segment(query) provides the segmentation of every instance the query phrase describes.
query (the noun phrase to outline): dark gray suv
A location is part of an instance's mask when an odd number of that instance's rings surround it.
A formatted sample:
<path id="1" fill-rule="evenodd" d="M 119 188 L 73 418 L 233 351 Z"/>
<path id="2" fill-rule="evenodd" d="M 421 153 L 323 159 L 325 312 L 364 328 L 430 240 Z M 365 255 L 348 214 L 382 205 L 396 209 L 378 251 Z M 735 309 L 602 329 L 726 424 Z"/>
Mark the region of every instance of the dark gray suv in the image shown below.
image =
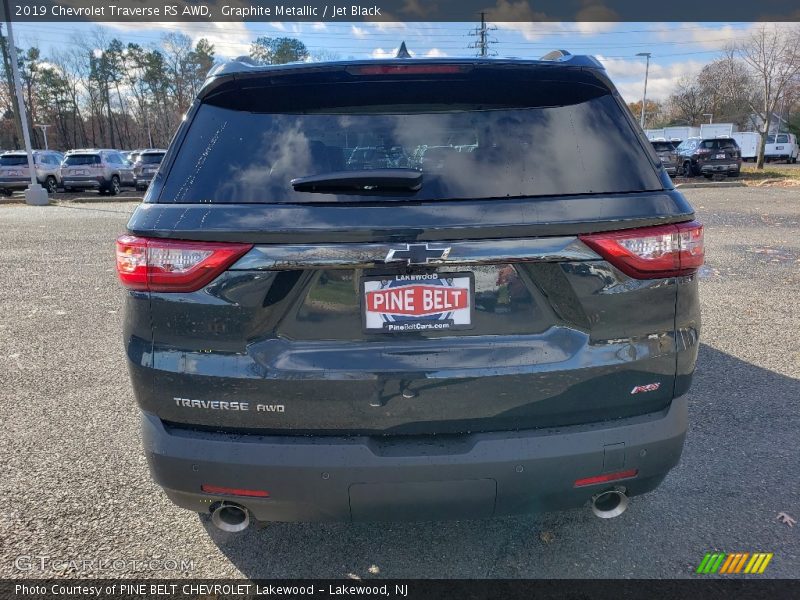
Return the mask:
<path id="1" fill-rule="evenodd" d="M 629 497 L 654 490 L 679 460 L 687 424 L 687 396 L 696 360 L 700 324 L 697 271 L 703 260 L 703 230 L 597 60 L 562 53 L 550 61 L 411 59 L 257 67 L 231 62 L 212 73 L 187 115 L 145 197 L 117 243 L 117 268 L 126 290 L 125 344 L 133 386 L 142 414 L 144 447 L 153 477 L 177 505 L 205 514 L 227 531 L 243 530 L 249 522 L 473 518 L 589 505 L 603 518 L 623 513 Z M 436 161 L 417 160 L 423 148 L 436 147 Z M 351 159 L 355 148 L 386 149 L 364 154 L 355 165 Z M 386 164 L 389 150 L 404 158 L 404 166 Z M 447 145 L 466 136 L 472 143 Z"/>

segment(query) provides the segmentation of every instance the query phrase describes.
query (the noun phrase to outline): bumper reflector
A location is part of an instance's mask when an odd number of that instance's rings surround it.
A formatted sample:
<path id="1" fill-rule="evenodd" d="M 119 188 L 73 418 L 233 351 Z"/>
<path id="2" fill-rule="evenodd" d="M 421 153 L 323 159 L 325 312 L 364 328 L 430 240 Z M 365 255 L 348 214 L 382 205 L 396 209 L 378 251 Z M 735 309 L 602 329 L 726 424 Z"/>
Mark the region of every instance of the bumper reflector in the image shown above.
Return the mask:
<path id="1" fill-rule="evenodd" d="M 636 477 L 638 473 L 638 469 L 632 469 L 628 470 L 607 474 L 590 477 L 579 479 L 574 482 L 574 487 L 581 487 L 625 479 Z"/>
<path id="2" fill-rule="evenodd" d="M 205 484 L 201 485 L 201 490 L 206 493 L 213 494 L 252 497 L 269 497 L 269 492 L 264 490 L 253 490 L 233 488 Z"/>

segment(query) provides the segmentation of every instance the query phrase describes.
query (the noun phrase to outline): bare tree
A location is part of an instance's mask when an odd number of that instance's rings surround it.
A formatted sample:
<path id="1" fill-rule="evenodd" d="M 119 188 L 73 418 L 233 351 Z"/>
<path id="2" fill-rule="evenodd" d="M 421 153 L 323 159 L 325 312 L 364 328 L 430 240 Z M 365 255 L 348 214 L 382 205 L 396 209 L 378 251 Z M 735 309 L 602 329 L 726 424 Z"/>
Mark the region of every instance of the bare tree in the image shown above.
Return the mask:
<path id="1" fill-rule="evenodd" d="M 703 113 L 707 112 L 707 108 L 708 102 L 701 85 L 694 79 L 684 77 L 678 81 L 676 92 L 670 97 L 668 101 L 670 113 L 672 117 L 671 121 L 685 121 L 689 126 L 693 125 L 701 120 Z"/>
<path id="2" fill-rule="evenodd" d="M 741 127 L 747 126 L 752 113 L 750 106 L 756 101 L 757 91 L 754 87 L 753 80 L 745 64 L 730 54 L 703 67 L 697 77 L 697 82 L 701 89 L 701 93 L 707 102 L 705 112 L 712 113 L 716 122 L 732 122 Z"/>
<path id="3" fill-rule="evenodd" d="M 759 146 L 757 168 L 764 169 L 764 153 L 766 142 L 773 116 L 783 95 L 800 74 L 800 31 L 796 25 L 792 27 L 766 24 L 761 26 L 746 40 L 730 48 L 729 59 L 738 58 L 745 64 L 758 91 L 750 104 L 750 108 L 760 121 L 761 142 Z"/>
<path id="4" fill-rule="evenodd" d="M 173 32 L 162 37 L 162 45 L 165 63 L 169 71 L 169 82 L 172 93 L 177 104 L 178 113 L 182 113 L 187 110 L 190 100 L 189 96 L 190 90 L 189 73 L 190 69 L 189 64 L 192 51 L 191 38 L 183 33 Z"/>

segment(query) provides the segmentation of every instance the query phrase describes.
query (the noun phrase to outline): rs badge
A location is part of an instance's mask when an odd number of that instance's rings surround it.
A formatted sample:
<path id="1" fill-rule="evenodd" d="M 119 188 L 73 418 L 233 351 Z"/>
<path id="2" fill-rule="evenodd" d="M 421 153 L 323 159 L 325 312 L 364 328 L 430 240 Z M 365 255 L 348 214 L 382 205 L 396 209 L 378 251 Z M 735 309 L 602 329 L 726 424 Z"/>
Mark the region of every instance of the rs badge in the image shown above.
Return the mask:
<path id="1" fill-rule="evenodd" d="M 636 386 L 632 389 L 631 394 L 635 394 L 639 393 L 655 391 L 659 389 L 660 385 L 660 381 L 655 383 L 652 383 L 644 385 Z"/>

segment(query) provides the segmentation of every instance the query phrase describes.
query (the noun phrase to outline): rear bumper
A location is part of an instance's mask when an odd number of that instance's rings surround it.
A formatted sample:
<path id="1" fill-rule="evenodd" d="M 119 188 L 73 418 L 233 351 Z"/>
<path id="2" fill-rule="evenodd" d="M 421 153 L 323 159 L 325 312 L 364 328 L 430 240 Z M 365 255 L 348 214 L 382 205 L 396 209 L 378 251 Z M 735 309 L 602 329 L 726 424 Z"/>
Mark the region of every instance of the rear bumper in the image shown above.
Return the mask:
<path id="1" fill-rule="evenodd" d="M 5 178 L 0 178 L 0 188 L 4 189 L 15 190 L 27 189 L 27 188 L 31 183 L 30 177 L 7 177 Z"/>
<path id="2" fill-rule="evenodd" d="M 166 426 L 155 415 L 142 413 L 143 441 L 152 476 L 176 505 L 199 512 L 207 512 L 212 504 L 224 498 L 246 506 L 259 521 L 431 520 L 485 517 L 581 507 L 597 492 L 623 486 L 630 496 L 652 491 L 679 460 L 687 426 L 687 398 L 674 399 L 667 411 L 596 424 L 527 431 L 429 437 L 326 437 L 235 435 L 187 430 Z M 617 482 L 574 488 L 575 479 L 631 469 L 638 469 L 637 477 Z M 269 499 L 212 495 L 201 492 L 202 484 L 269 491 Z"/>
<path id="3" fill-rule="evenodd" d="M 710 164 L 701 164 L 700 169 L 701 174 L 709 173 L 722 172 L 735 172 L 739 171 L 740 167 L 740 163 L 714 163 Z"/>
<path id="4" fill-rule="evenodd" d="M 67 187 L 83 189 L 90 188 L 98 188 L 109 183 L 104 180 L 99 180 L 93 177 L 88 177 L 86 178 L 80 177 L 63 178 L 63 186 Z"/>

